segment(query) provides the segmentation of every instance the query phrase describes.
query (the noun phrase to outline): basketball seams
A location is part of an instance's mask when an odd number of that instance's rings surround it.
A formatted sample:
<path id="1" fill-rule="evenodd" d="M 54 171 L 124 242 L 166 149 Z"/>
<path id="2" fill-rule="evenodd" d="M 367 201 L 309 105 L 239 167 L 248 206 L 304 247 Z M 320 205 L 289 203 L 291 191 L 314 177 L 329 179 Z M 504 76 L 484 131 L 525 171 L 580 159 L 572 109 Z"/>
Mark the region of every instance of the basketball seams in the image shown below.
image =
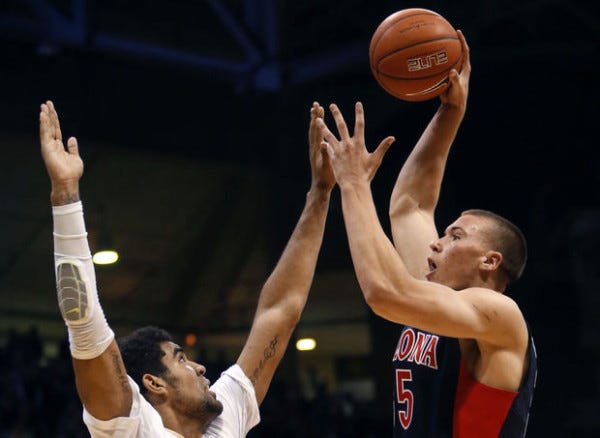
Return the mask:
<path id="1" fill-rule="evenodd" d="M 385 83 L 381 81 L 377 81 L 380 85 L 385 91 L 393 96 L 399 97 L 401 96 L 397 96 L 397 93 L 391 89 L 387 87 Z M 380 73 L 376 73 L 379 75 L 380 75 Z"/>
<path id="2" fill-rule="evenodd" d="M 459 41 L 458 37 L 442 36 L 444 37 L 432 38 L 433 39 L 419 41 L 397 49 L 391 52 L 389 52 L 384 56 L 377 60 L 377 67 L 380 62 L 395 54 L 399 52 L 419 45 L 426 44 L 432 42 L 445 40 L 454 41 Z"/>
<path id="3" fill-rule="evenodd" d="M 427 88 L 427 89 L 412 93 L 408 93 L 406 94 L 407 98 L 413 98 L 427 95 L 435 92 L 438 90 L 443 88 L 443 89 L 447 88 L 448 84 L 448 78 L 444 79 L 443 79 L 436 84 L 432 86 Z"/>
<path id="4" fill-rule="evenodd" d="M 378 33 L 379 35 L 376 41 L 372 43 L 369 52 L 371 58 L 376 48 L 383 37 L 388 30 L 397 23 L 403 20 L 421 15 L 426 16 L 434 16 L 443 18 L 442 16 L 432 11 L 424 10 L 420 10 L 408 15 L 404 15 L 399 17 L 395 20 L 390 22 L 385 28 L 380 29 L 376 29 L 376 34 Z"/>

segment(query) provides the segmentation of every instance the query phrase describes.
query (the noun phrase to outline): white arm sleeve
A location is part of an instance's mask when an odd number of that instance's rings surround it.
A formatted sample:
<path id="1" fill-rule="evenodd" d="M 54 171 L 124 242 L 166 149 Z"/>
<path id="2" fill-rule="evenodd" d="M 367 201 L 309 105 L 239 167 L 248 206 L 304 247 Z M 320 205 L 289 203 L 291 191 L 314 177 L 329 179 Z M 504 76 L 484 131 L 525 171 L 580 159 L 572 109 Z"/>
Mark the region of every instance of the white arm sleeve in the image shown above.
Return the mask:
<path id="1" fill-rule="evenodd" d="M 87 239 L 87 234 L 84 221 L 82 203 L 78 202 L 52 208 L 54 229 L 54 250 L 57 296 L 60 310 L 68 329 L 71 354 L 76 359 L 92 359 L 102 354 L 114 338 L 114 334 L 108 325 L 99 302 L 96 286 L 95 273 Z"/>

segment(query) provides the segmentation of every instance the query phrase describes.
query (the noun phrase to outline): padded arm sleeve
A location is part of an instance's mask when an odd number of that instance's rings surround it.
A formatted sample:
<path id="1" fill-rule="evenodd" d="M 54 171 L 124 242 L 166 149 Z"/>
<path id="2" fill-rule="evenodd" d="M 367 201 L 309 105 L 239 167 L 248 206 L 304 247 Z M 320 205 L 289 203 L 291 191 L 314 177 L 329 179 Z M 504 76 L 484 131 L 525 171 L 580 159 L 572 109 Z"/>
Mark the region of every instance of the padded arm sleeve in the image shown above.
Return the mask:
<path id="1" fill-rule="evenodd" d="M 88 243 L 81 201 L 76 203 L 53 207 L 54 239 L 54 250 L 57 296 L 60 310 L 68 329 L 71 354 L 74 358 L 83 360 L 96 358 L 102 354 L 114 338 L 114 334 L 107 323 L 98 298 L 94 268 Z"/>

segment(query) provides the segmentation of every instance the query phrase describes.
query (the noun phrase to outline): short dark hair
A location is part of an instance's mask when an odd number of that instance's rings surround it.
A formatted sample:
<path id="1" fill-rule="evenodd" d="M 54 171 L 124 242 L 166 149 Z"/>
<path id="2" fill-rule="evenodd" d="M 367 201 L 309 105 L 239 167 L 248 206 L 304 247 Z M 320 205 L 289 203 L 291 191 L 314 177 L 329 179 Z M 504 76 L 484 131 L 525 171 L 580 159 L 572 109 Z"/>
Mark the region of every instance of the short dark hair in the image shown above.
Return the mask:
<path id="1" fill-rule="evenodd" d="M 507 219 L 495 213 L 486 210 L 476 209 L 470 209 L 461 213 L 461 215 L 471 215 L 483 217 L 488 219 L 493 223 L 493 228 L 488 236 L 493 249 L 500 252 L 503 258 L 499 268 L 506 276 L 508 283 L 512 283 L 520 278 L 527 262 L 527 245 L 525 237 L 521 230 L 513 223 Z"/>
<path id="2" fill-rule="evenodd" d="M 141 395 L 146 395 L 146 389 L 143 384 L 142 379 L 144 375 L 148 373 L 160 377 L 164 376 L 168 371 L 161 358 L 167 354 L 161 348 L 161 343 L 166 341 L 173 342 L 173 338 L 170 333 L 157 327 L 152 326 L 148 326 L 137 329 L 130 334 L 117 340 L 127 374 L 139 385 Z"/>

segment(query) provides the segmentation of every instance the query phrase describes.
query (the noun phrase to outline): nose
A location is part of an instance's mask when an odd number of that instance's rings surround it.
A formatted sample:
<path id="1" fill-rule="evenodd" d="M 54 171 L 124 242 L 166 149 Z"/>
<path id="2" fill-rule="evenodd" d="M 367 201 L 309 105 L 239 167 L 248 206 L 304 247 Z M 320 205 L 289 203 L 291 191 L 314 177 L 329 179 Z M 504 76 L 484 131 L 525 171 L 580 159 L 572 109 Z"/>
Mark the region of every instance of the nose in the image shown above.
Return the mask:
<path id="1" fill-rule="evenodd" d="M 198 376 L 202 376 L 205 374 L 206 370 L 206 369 L 203 365 L 199 364 L 195 364 L 195 369 L 196 373 Z"/>
<path id="2" fill-rule="evenodd" d="M 439 253 L 441 250 L 441 243 L 439 239 L 435 241 L 432 241 L 429 245 L 430 249 L 434 252 Z"/>

